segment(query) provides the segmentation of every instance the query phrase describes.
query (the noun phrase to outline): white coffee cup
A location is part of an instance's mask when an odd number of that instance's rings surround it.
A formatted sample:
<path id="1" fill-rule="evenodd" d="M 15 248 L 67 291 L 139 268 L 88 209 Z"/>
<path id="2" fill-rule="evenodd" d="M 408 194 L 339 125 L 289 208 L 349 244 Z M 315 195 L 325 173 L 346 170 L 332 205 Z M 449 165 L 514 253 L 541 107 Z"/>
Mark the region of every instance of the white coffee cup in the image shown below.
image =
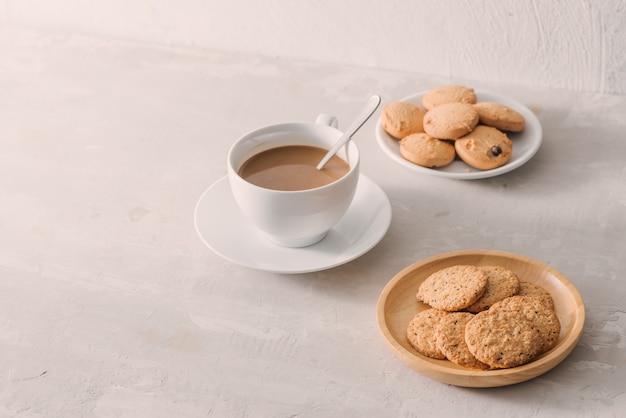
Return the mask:
<path id="1" fill-rule="evenodd" d="M 233 144 L 227 156 L 227 168 L 230 187 L 237 204 L 245 216 L 273 243 L 287 247 L 305 247 L 316 243 L 323 239 L 331 228 L 345 215 L 352 201 L 358 184 L 360 158 L 358 148 L 354 141 L 350 141 L 336 154 L 349 164 L 350 168 L 347 174 L 332 183 L 317 188 L 293 191 L 283 191 L 264 188 L 248 182 L 238 174 L 240 167 L 251 157 L 266 150 L 278 147 L 292 145 L 305 145 L 318 147 L 327 150 L 341 137 L 342 132 L 337 129 L 336 118 L 327 114 L 320 114 L 315 123 L 287 123 L 272 125 L 260 128 L 246 134 Z"/>

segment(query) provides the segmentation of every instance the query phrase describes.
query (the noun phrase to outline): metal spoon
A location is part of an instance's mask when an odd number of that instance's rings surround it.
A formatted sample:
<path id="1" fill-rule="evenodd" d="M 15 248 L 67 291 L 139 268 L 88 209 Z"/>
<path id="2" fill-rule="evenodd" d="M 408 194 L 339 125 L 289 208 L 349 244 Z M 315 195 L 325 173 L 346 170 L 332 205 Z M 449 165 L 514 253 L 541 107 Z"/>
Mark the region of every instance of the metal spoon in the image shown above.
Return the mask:
<path id="1" fill-rule="evenodd" d="M 317 170 L 321 170 L 327 163 L 339 150 L 343 146 L 349 141 L 356 131 L 358 131 L 361 127 L 370 117 L 378 107 L 381 101 L 380 96 L 374 95 L 369 100 L 366 106 L 360 115 L 344 133 L 323 158 L 317 166 L 316 165 Z"/>

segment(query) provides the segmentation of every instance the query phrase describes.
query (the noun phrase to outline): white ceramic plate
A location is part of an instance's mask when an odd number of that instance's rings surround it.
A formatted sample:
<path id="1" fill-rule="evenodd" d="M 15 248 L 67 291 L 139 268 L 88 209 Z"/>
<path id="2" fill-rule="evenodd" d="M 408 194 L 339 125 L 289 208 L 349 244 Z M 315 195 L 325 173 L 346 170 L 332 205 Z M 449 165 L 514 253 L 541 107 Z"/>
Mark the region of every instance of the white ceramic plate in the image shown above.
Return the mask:
<path id="1" fill-rule="evenodd" d="M 377 141 L 382 150 L 391 158 L 403 166 L 417 172 L 440 177 L 459 179 L 477 179 L 493 177 L 509 172 L 523 165 L 534 156 L 540 147 L 542 140 L 542 127 L 536 115 L 527 107 L 508 97 L 492 92 L 477 89 L 476 91 L 478 101 L 487 101 L 501 103 L 517 111 L 525 117 L 526 123 L 524 131 L 519 133 L 507 133 L 513 144 L 513 149 L 511 160 L 503 166 L 495 169 L 483 171 L 472 168 L 458 159 L 449 165 L 441 168 L 427 168 L 412 163 L 402 157 L 399 150 L 399 141 L 388 134 L 383 129 L 379 118 L 375 130 Z M 404 98 L 399 100 L 411 103 L 423 108 L 421 101 L 425 91 Z"/>
<path id="2" fill-rule="evenodd" d="M 372 248 L 383 238 L 389 227 L 391 219 L 391 205 L 386 195 L 381 188 L 364 175 L 360 175 L 354 199 L 346 214 L 329 232 L 323 240 L 312 246 L 301 248 L 289 248 L 276 245 L 270 242 L 243 216 L 232 195 L 227 177 L 221 178 L 207 189 L 200 198 L 196 206 L 194 216 L 196 229 L 203 242 L 217 254 L 237 264 L 256 269 L 279 273 L 303 273 L 324 270 L 344 264 L 364 254 Z"/>

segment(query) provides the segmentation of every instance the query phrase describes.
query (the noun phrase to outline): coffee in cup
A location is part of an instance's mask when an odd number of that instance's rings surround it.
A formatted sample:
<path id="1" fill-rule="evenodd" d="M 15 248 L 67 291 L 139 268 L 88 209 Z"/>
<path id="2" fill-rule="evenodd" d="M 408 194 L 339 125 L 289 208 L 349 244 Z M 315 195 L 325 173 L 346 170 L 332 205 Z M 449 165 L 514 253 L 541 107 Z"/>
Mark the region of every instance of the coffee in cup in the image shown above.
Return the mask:
<path id="1" fill-rule="evenodd" d="M 302 145 L 289 145 L 270 149 L 255 155 L 248 159 L 239 169 L 238 174 L 244 179 L 260 187 L 278 190 L 288 191 L 305 190 L 324 186 L 333 182 L 345 175 L 350 169 L 349 164 L 335 154 L 320 171 L 316 167 L 328 151 L 318 147 Z"/>

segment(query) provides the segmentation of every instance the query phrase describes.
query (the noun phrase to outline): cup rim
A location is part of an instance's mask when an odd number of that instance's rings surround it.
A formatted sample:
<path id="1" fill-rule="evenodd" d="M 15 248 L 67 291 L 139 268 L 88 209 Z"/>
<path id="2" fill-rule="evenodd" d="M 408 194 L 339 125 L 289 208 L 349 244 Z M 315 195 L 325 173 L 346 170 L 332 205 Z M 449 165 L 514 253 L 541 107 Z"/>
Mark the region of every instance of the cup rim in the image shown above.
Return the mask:
<path id="1" fill-rule="evenodd" d="M 281 129 L 286 130 L 291 127 L 303 126 L 312 127 L 316 129 L 329 129 L 338 132 L 340 136 L 343 132 L 333 126 L 310 122 L 286 122 L 269 125 L 254 129 L 241 136 L 238 140 L 233 143 L 230 148 L 227 157 L 227 161 L 228 171 L 232 173 L 237 180 L 244 182 L 252 188 L 278 194 L 296 194 L 309 193 L 313 191 L 318 191 L 332 187 L 337 184 L 347 180 L 348 177 L 351 177 L 360 165 L 360 151 L 356 142 L 351 140 L 345 145 L 353 148 L 356 153 L 356 161 L 353 165 L 348 162 L 350 169 L 345 175 L 330 183 L 314 188 L 299 190 L 280 190 L 263 187 L 249 182 L 239 175 L 237 167 L 235 168 L 232 160 L 234 152 L 237 146 L 252 135 L 258 135 L 265 132 L 269 133 Z M 278 147 L 269 148 L 267 149 L 279 148 Z"/>

